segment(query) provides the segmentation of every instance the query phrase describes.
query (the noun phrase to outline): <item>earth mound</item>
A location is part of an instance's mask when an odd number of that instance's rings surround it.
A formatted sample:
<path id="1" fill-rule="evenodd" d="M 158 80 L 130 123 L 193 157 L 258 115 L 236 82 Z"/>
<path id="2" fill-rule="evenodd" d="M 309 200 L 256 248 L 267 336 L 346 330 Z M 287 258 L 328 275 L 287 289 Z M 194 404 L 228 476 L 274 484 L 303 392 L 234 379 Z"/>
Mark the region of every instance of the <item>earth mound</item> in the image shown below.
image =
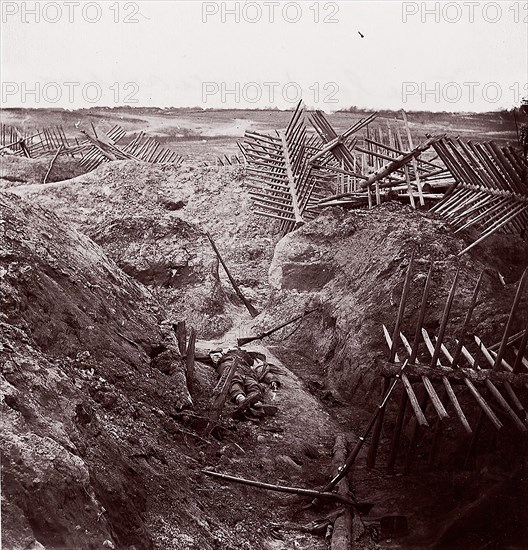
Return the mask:
<path id="1" fill-rule="evenodd" d="M 430 264 L 435 263 L 424 327 L 432 334 L 437 330 L 456 271 L 460 269 L 459 281 L 449 322 L 447 339 L 452 341 L 463 322 L 477 280 L 482 270 L 486 273 L 470 329 L 484 338 L 487 345 L 495 343 L 502 331 L 515 290 L 515 284 L 528 262 L 528 249 L 523 241 L 498 236 L 458 259 L 457 255 L 466 245 L 464 238 L 454 234 L 443 221 L 426 212 L 420 212 L 396 203 L 388 203 L 369 211 L 345 211 L 338 208 L 328 209 L 318 218 L 286 236 L 277 244 L 269 272 L 272 289 L 269 308 L 257 321 L 258 328 L 274 326 L 306 309 L 320 305 L 321 311 L 306 318 L 291 337 L 284 341 L 284 346 L 306 357 L 305 365 L 313 365 L 312 374 L 321 376 L 328 389 L 357 402 L 358 396 L 369 394 L 377 383 L 381 360 L 388 360 L 388 349 L 381 325 L 386 325 L 391 334 L 396 319 L 405 276 L 411 253 L 415 253 L 412 283 L 402 327 L 403 332 L 412 340 L 421 301 L 424 283 Z M 294 325 L 281 333 L 286 336 Z M 519 311 L 518 321 L 523 317 Z"/>
<path id="2" fill-rule="evenodd" d="M 27 184 L 42 184 L 50 166 L 53 155 L 33 159 L 29 158 L 11 155 L 4 155 L 0 157 L 0 190 Z M 73 178 L 85 173 L 86 171 L 79 163 L 79 159 L 75 159 L 67 156 L 60 156 L 54 161 L 50 172 L 47 178 L 47 183 L 61 181 Z"/>
<path id="3" fill-rule="evenodd" d="M 134 457 L 149 456 L 149 447 L 158 458 L 162 452 L 156 442 L 170 440 L 171 415 L 190 405 L 181 358 L 159 327 L 157 304 L 148 291 L 125 274 L 88 238 L 61 224 L 56 216 L 9 193 L 0 193 L 1 224 L 0 229 L 0 359 L 2 396 L 3 538 L 8 548 L 117 547 L 152 548 L 151 537 L 143 522 L 151 467 Z M 161 349 L 168 357 L 161 364 L 171 366 L 161 371 L 157 359 Z"/>
<path id="4" fill-rule="evenodd" d="M 95 171 L 69 181 L 41 186 L 18 187 L 15 191 L 37 203 L 52 210 L 103 247 L 105 251 L 128 274 L 150 287 L 166 306 L 173 320 L 185 318 L 188 325 L 193 325 L 204 339 L 224 334 L 231 327 L 232 306 L 239 303 L 207 239 L 205 231 L 210 232 L 226 262 L 247 298 L 258 307 L 264 304 L 268 296 L 267 269 L 271 260 L 277 224 L 256 219 L 250 212 L 250 199 L 241 168 L 205 168 L 161 166 L 127 161 L 105 163 Z"/>

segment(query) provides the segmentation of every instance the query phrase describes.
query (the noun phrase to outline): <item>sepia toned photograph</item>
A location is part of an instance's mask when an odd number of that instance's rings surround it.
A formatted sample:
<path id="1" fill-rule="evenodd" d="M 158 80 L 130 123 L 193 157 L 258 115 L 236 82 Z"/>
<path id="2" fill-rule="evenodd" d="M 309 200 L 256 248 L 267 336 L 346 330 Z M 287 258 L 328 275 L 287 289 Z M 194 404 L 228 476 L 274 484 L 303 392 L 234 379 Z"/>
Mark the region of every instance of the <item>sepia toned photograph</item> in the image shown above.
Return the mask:
<path id="1" fill-rule="evenodd" d="M 528 546 L 528 1 L 278 0 L 205 1 L 197 0 L 0 0 L 0 550 L 526 550 Z"/>

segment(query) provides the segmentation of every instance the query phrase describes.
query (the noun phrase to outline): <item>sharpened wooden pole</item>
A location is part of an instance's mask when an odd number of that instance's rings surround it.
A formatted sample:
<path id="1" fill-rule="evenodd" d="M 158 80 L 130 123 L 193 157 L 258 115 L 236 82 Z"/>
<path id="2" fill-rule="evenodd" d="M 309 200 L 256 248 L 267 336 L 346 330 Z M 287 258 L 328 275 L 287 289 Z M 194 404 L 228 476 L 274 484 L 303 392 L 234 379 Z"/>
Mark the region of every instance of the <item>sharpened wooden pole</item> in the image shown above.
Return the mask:
<path id="1" fill-rule="evenodd" d="M 63 145 L 60 145 L 51 161 L 43 180 L 43 184 L 46 184 L 48 178 L 50 174 L 54 164 L 56 160 L 60 154 L 63 148 Z"/>
<path id="2" fill-rule="evenodd" d="M 496 356 L 492 369 L 497 370 L 502 361 L 507 346 L 508 336 L 519 304 L 521 299 L 528 274 L 528 267 L 524 272 L 519 282 L 515 297 L 509 315 L 504 332 L 502 341 Z"/>
<path id="3" fill-rule="evenodd" d="M 414 391 L 408 392 L 412 387 L 407 379 L 402 376 L 402 380 L 405 390 L 402 394 L 400 401 L 397 419 L 392 441 L 387 467 L 387 473 L 391 476 L 394 472 L 394 468 L 397 454 L 407 406 L 410 396 L 416 398 Z M 432 276 L 434 263 L 431 262 L 424 287 L 417 326 L 411 352 L 409 359 L 410 363 L 414 363 L 417 357 L 422 327 L 424 322 L 427 303 Z M 415 403 L 411 402 L 414 411 L 419 410 L 422 416 L 417 418 L 421 425 L 427 425 L 427 421 L 425 418 L 417 400 Z M 402 146 L 400 133 L 398 128 L 398 134 L 400 142 L 400 146 Z"/>

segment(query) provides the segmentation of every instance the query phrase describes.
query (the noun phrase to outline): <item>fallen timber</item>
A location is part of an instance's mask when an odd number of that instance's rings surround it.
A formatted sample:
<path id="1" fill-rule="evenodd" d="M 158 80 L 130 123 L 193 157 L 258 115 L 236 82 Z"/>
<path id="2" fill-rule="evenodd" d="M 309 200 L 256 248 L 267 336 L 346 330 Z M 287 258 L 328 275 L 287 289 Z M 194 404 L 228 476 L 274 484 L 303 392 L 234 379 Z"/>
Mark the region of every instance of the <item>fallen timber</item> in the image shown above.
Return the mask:
<path id="1" fill-rule="evenodd" d="M 488 380 L 500 385 L 505 382 L 509 383 L 514 387 L 521 388 L 525 388 L 528 381 L 528 374 L 514 374 L 510 372 L 497 372 L 491 369 L 452 368 L 439 365 L 432 369 L 428 366 L 417 364 L 409 364 L 405 374 L 411 382 L 420 382 L 423 376 L 426 376 L 433 380 L 441 380 L 444 375 L 450 379 L 451 383 L 464 384 L 466 378 L 472 382 L 481 384 Z M 383 377 L 393 378 L 399 370 L 398 364 L 383 362 L 381 373 Z"/>

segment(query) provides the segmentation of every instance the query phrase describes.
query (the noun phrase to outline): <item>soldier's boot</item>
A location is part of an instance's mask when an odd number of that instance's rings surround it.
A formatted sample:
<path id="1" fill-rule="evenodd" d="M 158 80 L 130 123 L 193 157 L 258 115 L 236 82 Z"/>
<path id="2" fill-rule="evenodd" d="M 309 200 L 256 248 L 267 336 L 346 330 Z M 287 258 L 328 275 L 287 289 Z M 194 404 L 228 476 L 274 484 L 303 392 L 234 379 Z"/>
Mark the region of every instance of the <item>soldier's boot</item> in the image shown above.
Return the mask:
<path id="1" fill-rule="evenodd" d="M 232 416 L 239 416 L 246 412 L 251 406 L 260 400 L 261 396 L 255 392 L 251 392 L 246 398 L 243 394 L 239 394 L 236 398 L 236 402 L 237 406 Z"/>

